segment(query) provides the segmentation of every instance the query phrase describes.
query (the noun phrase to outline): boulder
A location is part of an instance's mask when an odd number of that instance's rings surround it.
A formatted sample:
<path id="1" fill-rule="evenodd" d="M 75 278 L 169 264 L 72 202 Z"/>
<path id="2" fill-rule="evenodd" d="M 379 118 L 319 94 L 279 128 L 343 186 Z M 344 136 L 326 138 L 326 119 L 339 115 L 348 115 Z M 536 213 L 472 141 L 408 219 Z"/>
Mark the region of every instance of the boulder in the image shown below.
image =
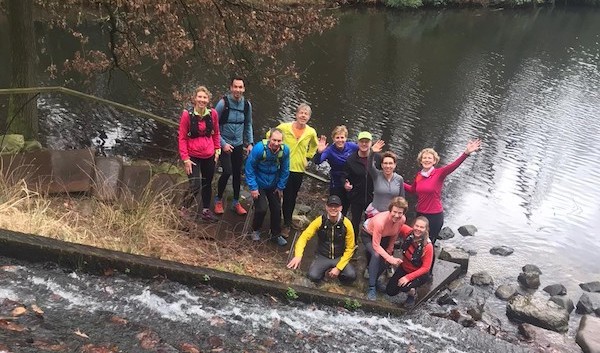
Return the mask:
<path id="1" fill-rule="evenodd" d="M 600 353 L 600 335 L 598 334 L 600 331 L 600 318 L 595 317 L 587 315 L 584 315 L 580 321 L 579 327 L 576 336 L 576 342 L 581 348 L 584 353 Z"/>
<path id="2" fill-rule="evenodd" d="M 463 250 L 452 248 L 442 248 L 438 257 L 439 259 L 458 264 L 460 265 L 462 274 L 467 273 L 470 255 Z"/>
<path id="3" fill-rule="evenodd" d="M 24 136 L 17 134 L 9 134 L 5 135 L 0 135 L 0 153 L 5 154 L 15 154 L 20 152 L 23 148 L 25 144 Z"/>
<path id="4" fill-rule="evenodd" d="M 567 293 L 567 289 L 561 284 L 555 284 L 544 287 L 543 290 L 552 296 L 562 295 L 566 295 Z"/>
<path id="5" fill-rule="evenodd" d="M 540 285 L 539 274 L 536 272 L 523 272 L 518 275 L 518 282 L 524 287 L 528 289 L 537 289 Z"/>
<path id="6" fill-rule="evenodd" d="M 446 291 L 446 292 L 439 296 L 437 300 L 436 301 L 438 305 L 457 305 L 457 304 L 456 300 L 452 297 L 452 294 L 448 291 Z"/>
<path id="7" fill-rule="evenodd" d="M 518 332 L 525 341 L 530 342 L 529 346 L 531 349 L 527 351 L 540 352 L 551 352 L 555 353 L 562 352 L 579 352 L 580 348 L 576 344 L 573 339 L 564 334 L 545 329 L 526 323 L 521 323 L 518 327 Z"/>
<path id="8" fill-rule="evenodd" d="M 306 215 L 310 213 L 313 209 L 312 207 L 304 204 L 296 204 L 295 208 L 294 209 L 294 214 L 302 216 L 302 215 Z"/>
<path id="9" fill-rule="evenodd" d="M 304 229 L 309 225 L 311 221 L 307 216 L 303 215 L 294 215 L 292 218 L 292 223 L 294 227 L 295 228 L 300 230 Z"/>
<path id="10" fill-rule="evenodd" d="M 496 289 L 495 294 L 496 297 L 502 300 L 507 300 L 517 294 L 517 290 L 514 286 L 503 284 L 505 285 L 501 285 Z"/>
<path id="11" fill-rule="evenodd" d="M 458 228 L 458 232 L 463 236 L 474 236 L 477 231 L 477 228 L 473 225 L 465 225 Z"/>
<path id="12" fill-rule="evenodd" d="M 584 283 L 579 284 L 580 288 L 585 291 L 588 292 L 600 292 L 600 281 L 596 281 L 592 282 Z"/>
<path id="13" fill-rule="evenodd" d="M 472 275 L 470 282 L 472 285 L 483 286 L 488 286 L 493 285 L 493 278 L 487 272 L 483 271 L 476 273 Z"/>
<path id="14" fill-rule="evenodd" d="M 468 300 L 472 296 L 474 291 L 474 287 L 470 285 L 466 284 L 459 287 L 452 291 L 451 296 L 452 294 L 452 297 L 458 300 Z"/>
<path id="15" fill-rule="evenodd" d="M 438 237 L 437 238 L 441 240 L 446 240 L 454 237 L 456 235 L 450 227 L 443 227 L 438 235 Z"/>
<path id="16" fill-rule="evenodd" d="M 512 320 L 519 322 L 524 322 L 547 329 L 559 332 L 566 332 L 568 329 L 569 314 L 566 310 L 555 303 L 535 296 L 524 296 L 518 295 L 509 300 L 506 311 L 507 316 Z"/>
<path id="17" fill-rule="evenodd" d="M 24 145 L 22 149 L 23 152 L 30 152 L 42 150 L 43 147 L 42 146 L 40 142 L 36 140 L 28 140 L 24 142 Z"/>
<path id="18" fill-rule="evenodd" d="M 511 255 L 514 251 L 514 249 L 510 247 L 504 246 L 498 246 L 491 249 L 490 248 L 490 253 L 494 255 L 506 256 Z"/>
<path id="19" fill-rule="evenodd" d="M 523 272 L 534 272 L 540 274 L 538 275 L 542 275 L 542 271 L 540 270 L 538 266 L 532 264 L 528 264 L 522 267 L 522 269 Z"/>
<path id="20" fill-rule="evenodd" d="M 574 305 L 573 301 L 569 298 L 563 295 L 558 295 L 560 296 L 554 296 L 549 299 L 551 301 L 555 303 L 564 308 L 570 313 L 574 310 Z"/>
<path id="21" fill-rule="evenodd" d="M 598 316 L 600 316 L 600 293 L 586 293 L 588 292 L 582 294 L 577 304 L 576 309 L 577 314 L 590 314 L 594 313 Z"/>

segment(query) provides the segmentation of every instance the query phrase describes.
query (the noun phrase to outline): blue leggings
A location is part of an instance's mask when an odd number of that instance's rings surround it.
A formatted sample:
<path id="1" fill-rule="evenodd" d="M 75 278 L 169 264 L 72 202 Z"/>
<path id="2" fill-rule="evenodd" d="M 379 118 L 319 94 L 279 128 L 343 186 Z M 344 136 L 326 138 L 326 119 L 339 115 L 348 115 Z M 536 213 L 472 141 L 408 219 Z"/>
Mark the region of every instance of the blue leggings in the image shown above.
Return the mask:
<path id="1" fill-rule="evenodd" d="M 386 261 L 382 258 L 380 254 L 376 252 L 373 248 L 372 241 L 372 236 L 363 230 L 361 230 L 361 238 L 365 247 L 367 253 L 368 263 L 369 283 L 369 287 L 375 287 L 377 283 L 377 280 L 386 268 Z M 385 250 L 390 242 L 390 237 L 383 237 L 380 244 Z"/>

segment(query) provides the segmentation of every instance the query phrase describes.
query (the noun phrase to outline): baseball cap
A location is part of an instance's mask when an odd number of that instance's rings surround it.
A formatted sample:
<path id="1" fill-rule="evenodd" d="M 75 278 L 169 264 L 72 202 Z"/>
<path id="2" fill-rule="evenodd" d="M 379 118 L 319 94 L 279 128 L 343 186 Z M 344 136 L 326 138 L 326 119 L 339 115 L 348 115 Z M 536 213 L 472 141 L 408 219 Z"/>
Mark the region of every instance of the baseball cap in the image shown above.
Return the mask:
<path id="1" fill-rule="evenodd" d="M 366 131 L 363 131 L 358 134 L 358 140 L 365 139 L 367 139 L 372 140 L 372 136 L 370 132 Z"/>
<path id="2" fill-rule="evenodd" d="M 328 197 L 327 201 L 327 205 L 330 206 L 338 206 L 342 205 L 341 199 L 336 195 L 332 195 Z"/>

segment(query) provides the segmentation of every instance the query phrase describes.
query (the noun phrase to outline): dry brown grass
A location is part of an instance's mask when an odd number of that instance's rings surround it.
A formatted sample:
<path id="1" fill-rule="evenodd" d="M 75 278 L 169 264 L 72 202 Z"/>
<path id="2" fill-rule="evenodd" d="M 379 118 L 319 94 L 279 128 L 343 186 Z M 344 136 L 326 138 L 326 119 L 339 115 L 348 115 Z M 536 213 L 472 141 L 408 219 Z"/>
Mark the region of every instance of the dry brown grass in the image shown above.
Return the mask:
<path id="1" fill-rule="evenodd" d="M 0 227 L 15 231 L 40 235 L 69 242 L 89 245 L 102 248 L 163 259 L 276 281 L 294 282 L 301 276 L 284 268 L 287 254 L 266 244 L 256 244 L 239 235 L 242 223 L 232 226 L 218 224 L 201 226 L 197 225 L 183 224 L 168 193 L 156 194 L 145 192 L 134 208 L 118 202 L 103 202 L 88 196 L 48 196 L 32 191 L 24 181 L 6 177 L 0 170 Z M 216 239 L 210 238 L 216 233 Z"/>

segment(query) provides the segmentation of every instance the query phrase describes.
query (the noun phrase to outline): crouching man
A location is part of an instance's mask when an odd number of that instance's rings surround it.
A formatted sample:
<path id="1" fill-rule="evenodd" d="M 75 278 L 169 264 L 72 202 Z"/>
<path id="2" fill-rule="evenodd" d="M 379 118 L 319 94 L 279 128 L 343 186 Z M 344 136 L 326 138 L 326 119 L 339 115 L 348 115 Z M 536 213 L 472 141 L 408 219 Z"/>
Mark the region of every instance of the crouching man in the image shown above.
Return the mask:
<path id="1" fill-rule="evenodd" d="M 342 215 L 342 202 L 338 196 L 332 194 L 327 201 L 325 214 L 316 218 L 303 232 L 297 240 L 294 251 L 294 256 L 287 266 L 289 269 L 297 269 L 300 265 L 307 242 L 316 235 L 318 240 L 317 250 L 313 261 L 308 272 L 308 276 L 310 280 L 317 283 L 321 281 L 325 275 L 331 278 L 338 278 L 344 284 L 351 284 L 356 278 L 356 271 L 349 262 L 353 255 L 355 248 L 355 240 L 353 227 L 351 221 Z"/>

